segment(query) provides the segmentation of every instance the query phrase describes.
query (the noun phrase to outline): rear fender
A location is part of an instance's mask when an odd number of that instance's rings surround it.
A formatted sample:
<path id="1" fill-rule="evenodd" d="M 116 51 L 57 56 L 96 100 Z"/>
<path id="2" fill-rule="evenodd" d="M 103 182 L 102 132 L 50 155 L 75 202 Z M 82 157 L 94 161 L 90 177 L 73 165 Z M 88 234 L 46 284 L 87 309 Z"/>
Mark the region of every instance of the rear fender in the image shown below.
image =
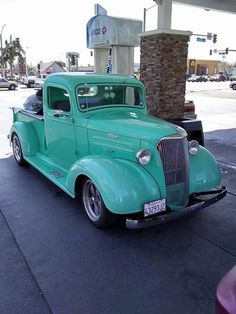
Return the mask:
<path id="1" fill-rule="evenodd" d="M 31 124 L 22 122 L 16 121 L 11 128 L 10 133 L 10 145 L 12 141 L 12 134 L 15 133 L 18 135 L 20 141 L 23 154 L 24 157 L 31 156 L 35 155 L 38 150 L 39 152 L 39 144 L 37 136 L 35 130 Z"/>
<path id="2" fill-rule="evenodd" d="M 68 173 L 67 188 L 72 194 L 76 194 L 75 187 L 77 178 L 81 176 L 85 176 L 91 179 L 95 183 L 101 194 L 106 207 L 112 212 L 118 214 L 128 214 L 142 211 L 144 203 L 160 199 L 160 191 L 158 185 L 148 171 L 143 167 L 137 163 L 126 160 L 116 159 L 97 156 L 91 156 L 83 159 L 74 164 Z"/>

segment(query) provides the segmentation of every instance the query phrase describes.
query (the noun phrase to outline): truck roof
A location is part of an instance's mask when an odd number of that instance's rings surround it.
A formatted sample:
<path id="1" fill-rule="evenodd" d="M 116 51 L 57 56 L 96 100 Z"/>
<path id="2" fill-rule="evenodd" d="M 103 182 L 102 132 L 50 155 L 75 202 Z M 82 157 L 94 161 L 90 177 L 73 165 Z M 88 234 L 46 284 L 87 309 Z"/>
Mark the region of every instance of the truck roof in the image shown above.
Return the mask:
<path id="1" fill-rule="evenodd" d="M 60 83 L 73 88 L 79 84 L 90 83 L 106 83 L 110 82 L 115 83 L 136 84 L 142 85 L 142 83 L 137 79 L 133 76 L 129 76 L 113 74 L 99 73 L 93 73 L 67 72 L 63 72 L 61 73 L 49 74 L 45 80 L 45 84 L 52 83 Z"/>

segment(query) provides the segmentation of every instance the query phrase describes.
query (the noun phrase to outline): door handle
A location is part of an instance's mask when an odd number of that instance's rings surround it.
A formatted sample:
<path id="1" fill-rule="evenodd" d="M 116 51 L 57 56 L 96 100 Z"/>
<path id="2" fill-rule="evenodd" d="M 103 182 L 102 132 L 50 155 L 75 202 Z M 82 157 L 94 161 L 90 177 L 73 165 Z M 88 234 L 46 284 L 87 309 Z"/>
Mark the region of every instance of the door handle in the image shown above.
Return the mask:
<path id="1" fill-rule="evenodd" d="M 59 117 L 63 115 L 63 110 L 53 110 L 52 114 L 53 114 L 54 117 Z"/>

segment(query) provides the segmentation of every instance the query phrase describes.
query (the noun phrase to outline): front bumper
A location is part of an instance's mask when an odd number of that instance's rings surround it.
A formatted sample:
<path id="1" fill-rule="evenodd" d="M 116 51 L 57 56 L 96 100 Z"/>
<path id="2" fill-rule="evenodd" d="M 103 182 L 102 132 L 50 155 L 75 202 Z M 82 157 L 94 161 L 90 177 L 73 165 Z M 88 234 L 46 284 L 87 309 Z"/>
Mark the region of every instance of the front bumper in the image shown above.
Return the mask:
<path id="1" fill-rule="evenodd" d="M 179 218 L 193 213 L 199 210 L 209 206 L 215 203 L 225 197 L 227 193 L 227 189 L 224 185 L 222 187 L 212 190 L 194 194 L 191 198 L 191 202 L 189 206 L 181 210 L 176 211 L 161 215 L 146 218 L 138 219 L 126 218 L 126 228 L 131 229 L 140 229 L 154 226 L 162 224 Z M 206 197 L 211 197 L 205 200 L 198 197 Z M 213 197 L 209 196 L 213 195 Z"/>

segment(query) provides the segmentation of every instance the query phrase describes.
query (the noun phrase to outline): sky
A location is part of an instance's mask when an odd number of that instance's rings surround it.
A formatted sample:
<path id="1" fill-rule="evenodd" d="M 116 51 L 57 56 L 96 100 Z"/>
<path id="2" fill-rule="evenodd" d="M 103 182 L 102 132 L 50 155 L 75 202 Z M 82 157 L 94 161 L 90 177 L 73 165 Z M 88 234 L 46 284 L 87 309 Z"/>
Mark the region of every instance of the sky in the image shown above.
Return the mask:
<path id="1" fill-rule="evenodd" d="M 86 25 L 90 18 L 94 16 L 94 6 L 96 2 L 104 7 L 110 16 L 143 20 L 143 16 L 144 8 L 148 9 L 146 15 L 147 20 L 146 25 L 146 31 L 157 29 L 157 7 L 150 8 L 155 4 L 153 0 L 130 0 L 126 1 L 102 0 L 98 2 L 91 0 L 85 0 L 84 2 L 77 0 L 41 0 L 37 2 L 30 0 L 0 0 L 0 32 L 3 25 L 6 24 L 2 32 L 3 42 L 10 39 L 10 34 L 14 38 L 19 37 L 23 48 L 26 52 L 26 57 L 29 64 L 35 65 L 40 62 L 49 62 L 57 60 L 66 61 L 66 52 L 71 51 L 80 53 L 79 65 L 84 65 L 93 64 L 93 57 L 90 56 L 90 50 L 86 46 Z M 211 10 L 207 11 L 203 9 L 179 4 L 173 4 L 172 13 L 172 29 L 187 31 L 191 31 L 195 34 L 206 34 L 209 32 L 217 34 L 217 43 L 213 44 L 211 40 L 204 43 L 196 41 L 197 36 L 191 36 L 189 44 L 188 57 L 196 59 L 222 60 L 222 56 L 218 54 L 209 55 L 210 49 L 214 49 L 223 50 L 227 48 L 236 50 L 236 38 L 234 31 L 236 19 L 236 15 L 228 13 L 219 12 Z M 236 61 L 236 52 L 231 52 L 226 56 L 225 61 L 232 63 Z M 139 62 L 139 48 L 135 48 L 135 62 Z"/>

